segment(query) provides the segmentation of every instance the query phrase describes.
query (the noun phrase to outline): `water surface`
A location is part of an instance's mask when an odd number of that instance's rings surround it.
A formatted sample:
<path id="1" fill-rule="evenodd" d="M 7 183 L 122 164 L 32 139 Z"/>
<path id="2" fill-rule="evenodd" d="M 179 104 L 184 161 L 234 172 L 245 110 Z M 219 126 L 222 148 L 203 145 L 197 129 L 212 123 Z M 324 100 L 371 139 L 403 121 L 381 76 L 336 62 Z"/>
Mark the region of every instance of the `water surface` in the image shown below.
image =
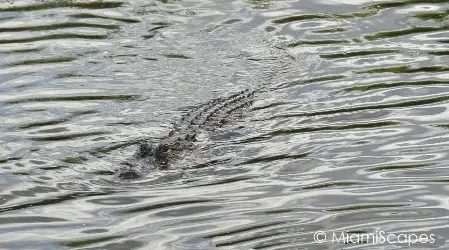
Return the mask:
<path id="1" fill-rule="evenodd" d="M 409 249 L 408 244 L 351 244 L 313 241 L 315 232 L 378 233 L 433 234 L 437 240 L 431 244 L 410 244 L 417 249 L 443 247 L 448 239 L 449 123 L 448 114 L 449 84 L 449 0 L 359 1 L 242 0 L 236 1 L 196 0 L 59 1 L 41 0 L 12 1 L 0 1 L 0 143 L 0 249 L 375 249 Z M 187 153 L 169 170 L 152 172 L 139 181 L 125 181 L 113 178 L 119 163 L 131 156 L 142 141 L 156 141 L 168 134 L 176 121 L 193 107 L 212 99 L 265 85 L 255 96 L 255 103 L 242 116 L 216 131 L 199 135 L 198 149 Z"/>

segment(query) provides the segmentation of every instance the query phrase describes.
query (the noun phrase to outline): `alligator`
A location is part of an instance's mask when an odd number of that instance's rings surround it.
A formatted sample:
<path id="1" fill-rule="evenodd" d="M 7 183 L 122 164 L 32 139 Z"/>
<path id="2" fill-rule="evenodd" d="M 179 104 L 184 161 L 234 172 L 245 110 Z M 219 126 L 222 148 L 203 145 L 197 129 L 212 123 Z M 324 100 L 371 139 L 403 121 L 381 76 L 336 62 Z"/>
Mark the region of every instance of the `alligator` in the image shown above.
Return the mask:
<path id="1" fill-rule="evenodd" d="M 121 179 L 137 179 L 142 177 L 150 168 L 163 170 L 168 168 L 180 153 L 194 148 L 197 134 L 203 131 L 211 132 L 225 125 L 237 115 L 241 115 L 243 111 L 253 103 L 254 99 L 255 90 L 247 89 L 238 93 L 225 97 L 218 98 L 208 102 L 194 109 L 183 115 L 180 121 L 176 123 L 170 133 L 164 138 L 154 145 L 146 142 L 141 144 L 136 152 L 131 158 L 124 162 L 118 172 L 117 177 Z M 147 168 L 145 171 L 136 166 Z"/>
<path id="2" fill-rule="evenodd" d="M 242 115 L 245 110 L 252 105 L 256 93 L 264 89 L 267 84 L 262 84 L 254 89 L 247 89 L 226 97 L 221 97 L 202 104 L 183 115 L 179 122 L 175 123 L 173 128 L 169 134 L 157 143 L 141 143 L 136 153 L 129 159 L 122 163 L 116 175 L 119 179 L 128 180 L 140 179 L 151 170 L 163 170 L 168 169 L 179 156 L 184 152 L 195 148 L 197 134 L 204 132 L 211 132 L 223 126 L 236 117 L 236 115 Z M 282 71 L 278 68 L 273 72 L 265 72 L 268 77 L 263 81 L 267 82 L 272 81 L 274 76 Z M 279 63 L 279 57 L 277 57 L 277 63 Z"/>

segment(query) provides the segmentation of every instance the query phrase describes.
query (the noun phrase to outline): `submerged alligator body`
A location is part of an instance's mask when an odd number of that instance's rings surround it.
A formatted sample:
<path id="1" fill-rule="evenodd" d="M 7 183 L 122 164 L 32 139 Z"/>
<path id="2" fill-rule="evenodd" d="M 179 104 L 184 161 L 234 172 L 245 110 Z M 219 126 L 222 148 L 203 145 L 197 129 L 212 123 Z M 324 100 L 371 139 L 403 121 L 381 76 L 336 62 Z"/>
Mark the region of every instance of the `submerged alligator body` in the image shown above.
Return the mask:
<path id="1" fill-rule="evenodd" d="M 215 99 L 196 108 L 185 114 L 182 118 L 174 127 L 167 137 L 163 138 L 156 144 L 142 143 L 134 155 L 130 159 L 123 163 L 117 174 L 117 178 L 131 180 L 140 178 L 152 169 L 168 169 L 170 165 L 182 152 L 193 149 L 195 145 L 197 134 L 202 132 L 211 131 L 221 127 L 252 104 L 254 95 L 256 90 L 247 90 L 225 97 Z"/>
<path id="2" fill-rule="evenodd" d="M 277 47 L 269 47 L 264 52 L 261 59 L 257 58 L 247 59 L 256 62 L 262 61 L 261 66 L 266 67 L 260 76 L 256 79 L 258 87 L 254 89 L 248 89 L 232 95 L 215 99 L 197 107 L 185 114 L 179 122 L 175 124 L 171 132 L 157 143 L 142 143 L 136 153 L 119 168 L 116 176 L 120 179 L 127 179 L 129 180 L 138 179 L 142 177 L 152 170 L 161 170 L 170 168 L 174 161 L 180 158 L 183 153 L 193 149 L 196 145 L 196 138 L 198 134 L 214 130 L 221 127 L 237 115 L 242 113 L 245 109 L 251 105 L 254 99 L 254 95 L 267 87 L 272 85 L 278 75 L 285 73 L 290 68 L 295 59 L 291 54 L 287 53 L 285 49 Z"/>

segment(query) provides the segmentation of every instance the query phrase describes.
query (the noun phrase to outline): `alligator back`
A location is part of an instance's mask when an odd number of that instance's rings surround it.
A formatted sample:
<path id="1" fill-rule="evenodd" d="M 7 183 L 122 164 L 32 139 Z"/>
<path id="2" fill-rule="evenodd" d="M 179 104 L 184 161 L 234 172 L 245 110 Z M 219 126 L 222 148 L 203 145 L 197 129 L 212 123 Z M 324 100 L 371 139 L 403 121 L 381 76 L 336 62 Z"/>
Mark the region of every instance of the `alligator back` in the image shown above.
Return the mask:
<path id="1" fill-rule="evenodd" d="M 168 169 L 180 156 L 183 152 L 194 149 L 197 135 L 201 133 L 213 131 L 221 127 L 234 119 L 237 115 L 241 114 L 253 103 L 255 94 L 268 86 L 273 80 L 276 75 L 281 74 L 286 67 L 292 61 L 285 60 L 281 60 L 277 57 L 279 67 L 263 72 L 263 81 L 256 89 L 248 89 L 228 96 L 215 99 L 194 108 L 182 116 L 179 122 L 175 123 L 174 127 L 168 135 L 155 144 L 145 143 L 141 144 L 138 150 L 131 158 L 124 162 L 118 170 L 116 176 L 121 179 L 137 179 L 142 177 L 152 170 L 159 170 Z M 289 54 L 288 59 L 292 59 Z"/>

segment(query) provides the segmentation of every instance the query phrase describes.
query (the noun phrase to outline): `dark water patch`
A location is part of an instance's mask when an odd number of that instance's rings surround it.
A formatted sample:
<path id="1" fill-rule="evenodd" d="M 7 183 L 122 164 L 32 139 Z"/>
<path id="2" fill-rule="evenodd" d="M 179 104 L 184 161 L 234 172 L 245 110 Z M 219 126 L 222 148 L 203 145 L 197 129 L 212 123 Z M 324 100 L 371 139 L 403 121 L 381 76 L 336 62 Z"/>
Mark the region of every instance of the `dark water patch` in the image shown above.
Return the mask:
<path id="1" fill-rule="evenodd" d="M 159 2 L 165 4 L 171 4 L 176 3 L 176 0 L 156 0 Z"/>
<path id="2" fill-rule="evenodd" d="M 39 167 L 39 169 L 48 171 L 57 170 L 63 169 L 67 168 L 67 166 L 63 166 L 59 165 L 57 166 L 41 167 Z"/>
<path id="3" fill-rule="evenodd" d="M 306 83 L 310 83 L 321 82 L 337 80 L 345 78 L 347 76 L 341 75 L 331 75 L 327 76 L 319 77 L 310 79 L 303 81 Z"/>
<path id="4" fill-rule="evenodd" d="M 446 129 L 449 129 L 449 124 L 437 124 L 439 125 L 435 125 L 435 126 Z"/>
<path id="5" fill-rule="evenodd" d="M 433 55 L 437 56 L 440 56 L 449 55 L 449 51 L 432 51 L 434 52 L 429 52 L 427 53 Z"/>
<path id="6" fill-rule="evenodd" d="M 442 26 L 440 27 L 415 27 L 404 29 L 392 31 L 379 32 L 374 34 L 369 35 L 365 35 L 364 38 L 370 41 L 376 40 L 383 39 L 398 37 L 412 34 L 421 33 L 433 32 L 440 31 L 448 30 L 449 26 Z"/>
<path id="7" fill-rule="evenodd" d="M 79 23 L 70 22 L 66 23 L 56 23 L 45 25 L 41 25 L 18 27 L 0 27 L 0 32 L 13 32 L 34 31 L 44 31 L 60 29 L 73 28 L 97 28 L 111 30 L 119 30 L 121 26 L 115 25 L 98 24 L 90 23 Z"/>
<path id="8" fill-rule="evenodd" d="M 6 103 L 11 104 L 15 104 L 31 102 L 46 102 L 67 101 L 96 101 L 107 100 L 124 101 L 128 101 L 137 99 L 139 97 L 136 95 L 95 95 L 97 96 L 94 95 L 90 96 L 70 96 L 48 97 L 39 97 L 19 100 L 9 101 Z"/>
<path id="9" fill-rule="evenodd" d="M 83 1 L 62 0 L 58 1 L 43 1 L 38 4 L 29 5 L 15 6 L 14 5 L 6 8 L 0 8 L 0 12 L 10 12 L 29 11 L 33 11 L 50 9 L 61 8 L 69 8 L 92 9 L 99 9 L 114 8 L 121 7 L 124 2 L 97 1 Z"/>
<path id="10" fill-rule="evenodd" d="M 77 156 L 79 157 L 68 157 L 61 159 L 62 162 L 70 164 L 81 164 L 86 162 L 87 160 L 88 162 L 88 158 L 81 156 Z"/>
<path id="11" fill-rule="evenodd" d="M 411 5 L 424 4 L 437 4 L 448 3 L 449 1 L 449 0 L 406 0 L 404 1 L 398 1 L 384 2 L 372 4 L 362 8 L 365 9 L 371 9 L 382 10 L 391 8 L 404 7 Z"/>
<path id="12" fill-rule="evenodd" d="M 443 12 L 431 13 L 426 13 L 428 12 L 417 14 L 415 16 L 416 18 L 427 21 L 428 20 L 432 20 L 440 22 L 445 20 L 448 18 L 449 14 L 449 10 L 447 10 Z"/>
<path id="13" fill-rule="evenodd" d="M 271 22 L 278 24 L 283 24 L 298 21 L 316 19 L 324 19 L 333 18 L 334 16 L 330 14 L 303 14 L 301 15 L 291 16 L 283 18 L 276 19 Z"/>
<path id="14" fill-rule="evenodd" d="M 76 78 L 89 77 L 95 77 L 97 78 L 101 77 L 105 77 L 107 76 L 95 75 L 85 75 L 70 73 L 59 73 L 55 75 L 55 78 L 61 79 L 68 78 L 73 78 L 78 77 Z"/>
<path id="15" fill-rule="evenodd" d="M 16 172 L 12 173 L 13 175 L 18 176 L 31 176 L 31 174 L 30 173 L 22 172 Z"/>
<path id="16" fill-rule="evenodd" d="M 80 240 L 75 241 L 71 241 L 61 244 L 67 247 L 72 248 L 87 247 L 87 246 L 105 242 L 118 239 L 123 238 L 123 236 L 106 236 L 102 237 L 96 237 Z"/>
<path id="17" fill-rule="evenodd" d="M 169 26 L 168 24 L 166 25 L 162 25 L 154 27 L 148 30 L 148 32 L 152 32 L 156 31 L 160 29 L 162 29 Z"/>
<path id="18" fill-rule="evenodd" d="M 407 204 L 365 204 L 361 205 L 355 205 L 342 207 L 326 209 L 326 211 L 335 212 L 347 211 L 364 210 L 375 210 L 379 209 L 392 208 L 405 207 L 410 206 Z"/>
<path id="19" fill-rule="evenodd" d="M 77 117 L 87 115 L 99 113 L 98 112 L 97 110 L 93 110 L 87 109 L 89 110 L 72 111 L 71 114 L 72 117 Z"/>
<path id="20" fill-rule="evenodd" d="M 171 207 L 175 207 L 187 205 L 191 205 L 201 203 L 206 203 L 213 202 L 213 200 L 208 200 L 202 199 L 204 200 L 189 200 L 181 201 L 167 202 L 156 204 L 146 206 L 142 206 L 132 209 L 122 210 L 121 213 L 125 214 L 136 213 L 145 212 L 149 212 L 155 210 L 163 209 Z"/>
<path id="21" fill-rule="evenodd" d="M 10 66 L 18 66 L 29 65 L 44 64 L 59 63 L 66 62 L 70 62 L 75 60 L 75 58 L 67 57 L 59 57 L 57 58 L 47 58 L 41 59 L 27 60 L 19 62 L 11 63 L 7 64 Z"/>
<path id="22" fill-rule="evenodd" d="M 302 45 L 318 45 L 337 44 L 347 44 L 351 42 L 350 40 L 301 40 L 303 41 L 298 41 L 291 43 L 286 46 L 291 47 L 296 47 Z"/>
<path id="23" fill-rule="evenodd" d="M 193 165 L 193 166 L 187 168 L 195 169 L 198 169 L 211 167 L 216 165 L 228 163 L 232 160 L 228 158 L 228 159 L 213 160 L 205 162 L 206 163 L 201 163 Z"/>
<path id="24" fill-rule="evenodd" d="M 37 216 L 21 216 L 19 217 L 0 217 L 0 225 L 5 224 L 18 224 L 37 223 L 43 223 L 62 222 L 67 221 L 66 219 L 60 218 L 51 217 Z"/>
<path id="25" fill-rule="evenodd" d="M 308 152 L 303 154 L 290 155 L 286 154 L 278 155 L 271 156 L 257 157 L 243 162 L 238 165 L 241 165 L 252 164 L 259 163 L 270 162 L 282 160 L 293 159 L 299 159 L 304 158 L 308 156 Z"/>
<path id="26" fill-rule="evenodd" d="M 335 182 L 330 182 L 321 184 L 317 184 L 313 185 L 303 186 L 302 189 L 306 190 L 321 189 L 334 188 L 352 186 L 356 185 L 360 185 L 363 184 L 358 182 L 342 181 L 333 181 Z"/>
<path id="27" fill-rule="evenodd" d="M 90 173 L 96 176 L 114 176 L 116 173 L 116 171 L 102 170 L 94 170 L 96 171 L 91 171 Z"/>
<path id="28" fill-rule="evenodd" d="M 322 29 L 311 31 L 314 33 L 322 34 L 325 33 L 338 33 L 347 31 L 347 29 L 343 28 L 331 28 L 327 29 Z"/>
<path id="29" fill-rule="evenodd" d="M 151 22 L 151 25 L 160 26 L 164 26 L 166 27 L 171 25 L 171 24 L 170 22 L 162 21 L 155 21 Z"/>
<path id="30" fill-rule="evenodd" d="M 83 75 L 76 74 L 72 73 L 58 73 L 55 77 L 59 79 L 69 78 L 76 77 L 82 77 Z"/>
<path id="31" fill-rule="evenodd" d="M 222 22 L 224 23 L 222 24 L 232 24 L 243 21 L 242 19 L 230 19 Z"/>
<path id="32" fill-rule="evenodd" d="M 248 58 L 245 60 L 250 61 L 256 61 L 257 62 L 262 61 L 265 59 L 255 58 Z"/>
<path id="33" fill-rule="evenodd" d="M 82 231 L 81 233 L 90 234 L 101 233 L 105 233 L 110 231 L 106 229 L 102 229 L 100 228 L 98 229 L 90 229 Z"/>
<path id="34" fill-rule="evenodd" d="M 345 91 L 368 91 L 378 89 L 392 88 L 396 87 L 409 86 L 418 86 L 439 85 L 448 85 L 449 81 L 439 81 L 436 80 L 432 81 L 421 81 L 401 82 L 381 83 L 373 84 L 365 86 L 358 86 L 347 88 L 346 87 Z"/>
<path id="35" fill-rule="evenodd" d="M 49 197 L 39 201 L 26 203 L 19 205 L 4 207 L 0 207 L 0 213 L 2 213 L 12 211 L 38 207 L 58 204 L 72 200 L 76 200 L 79 198 L 84 197 L 99 196 L 111 194 L 114 192 L 78 192 L 80 193 L 75 193 L 64 195 L 58 196 L 53 198 Z"/>
<path id="36" fill-rule="evenodd" d="M 412 164 L 408 165 L 397 165 L 381 166 L 369 168 L 368 167 L 367 171 L 378 171 L 393 170 L 412 169 L 427 167 L 431 166 L 431 164 Z"/>
<path id="37" fill-rule="evenodd" d="M 438 40 L 439 43 L 449 43 L 449 40 Z"/>
<path id="38" fill-rule="evenodd" d="M 155 27 L 149 29 L 148 32 L 152 32 L 156 31 L 160 29 L 166 28 L 172 25 L 170 24 L 172 23 L 164 22 L 152 22 L 151 25 Z"/>
<path id="39" fill-rule="evenodd" d="M 181 54 L 171 53 L 169 54 L 161 54 L 164 56 L 168 58 L 177 59 L 192 59 L 192 57 L 189 57 Z"/>
<path id="40" fill-rule="evenodd" d="M 438 183 L 449 183 L 449 179 L 444 179 L 442 178 L 440 179 L 426 180 L 422 182 Z"/>
<path id="41" fill-rule="evenodd" d="M 366 50 L 364 51 L 348 52 L 338 53 L 328 54 L 324 54 L 320 55 L 321 58 L 330 59 L 348 58 L 353 57 L 364 56 L 371 55 L 388 54 L 393 53 L 397 53 L 400 51 L 396 50 Z"/>
<path id="42" fill-rule="evenodd" d="M 146 35 L 142 35 L 142 38 L 147 39 L 153 38 L 155 35 L 156 34 L 148 34 Z"/>
<path id="43" fill-rule="evenodd" d="M 136 57 L 139 55 L 137 54 L 124 54 L 120 55 L 120 54 L 119 55 L 115 55 L 109 56 L 109 58 L 113 58 L 128 57 Z"/>
<path id="44" fill-rule="evenodd" d="M 32 48 L 28 49 L 21 49 L 6 51 L 0 51 L 0 54 L 21 54 L 28 53 L 39 52 L 43 50 L 43 48 Z"/>
<path id="45" fill-rule="evenodd" d="M 122 17 L 116 17 L 100 15 L 88 13 L 76 13 L 78 14 L 73 14 L 69 16 L 75 18 L 80 19 L 84 19 L 88 18 L 89 19 L 93 19 L 97 18 L 98 19 L 102 19 L 118 21 L 128 23 L 137 23 L 141 22 L 140 20 Z"/>
<path id="46" fill-rule="evenodd" d="M 108 35 L 101 35 L 79 34 L 69 33 L 66 33 L 62 34 L 56 34 L 46 35 L 34 37 L 26 38 L 14 39 L 0 40 L 0 44 L 22 43 L 35 42 L 40 41 L 51 40 L 72 39 L 88 39 L 103 40 L 108 38 Z"/>
<path id="47" fill-rule="evenodd" d="M 431 66 L 425 67 L 413 68 L 409 65 L 405 65 L 407 66 L 399 66 L 395 67 L 381 68 L 373 69 L 365 71 L 361 71 L 355 72 L 360 74 L 365 73 L 372 73 L 370 74 L 379 73 L 424 73 L 445 72 L 449 71 L 449 67 L 443 66 Z"/>
<path id="48" fill-rule="evenodd" d="M 28 138 L 29 140 L 36 141 L 55 141 L 70 140 L 74 140 L 79 138 L 95 136 L 107 134 L 109 134 L 109 132 L 94 131 L 94 132 L 77 133 L 69 134 L 56 135 L 52 136 L 40 137 L 32 137 Z"/>
<path id="49" fill-rule="evenodd" d="M 349 13 L 345 14 L 331 14 L 327 13 L 311 14 L 304 14 L 286 17 L 273 20 L 272 22 L 276 24 L 284 24 L 292 22 L 307 20 L 320 19 L 348 19 L 355 18 L 368 17 L 376 14 L 377 12 L 370 9 L 367 9 L 367 11 Z"/>
<path id="50" fill-rule="evenodd" d="M 290 213 L 296 211 L 293 209 L 277 209 L 279 210 L 274 210 L 264 211 L 265 214 L 279 214 Z"/>
<path id="51" fill-rule="evenodd" d="M 23 158 L 21 157 L 9 157 L 2 159 L 0 157 L 0 163 L 7 163 L 11 161 L 15 161 L 20 160 Z"/>
<path id="52" fill-rule="evenodd" d="M 72 112 L 72 114 L 68 116 L 57 119 L 50 120 L 46 121 L 42 121 L 26 123 L 23 124 L 18 126 L 21 129 L 26 129 L 38 127 L 54 125 L 65 123 L 71 120 L 72 118 L 85 115 L 94 114 L 98 112 L 94 110 L 86 110 L 84 111 Z"/>
<path id="53" fill-rule="evenodd" d="M 128 121 L 124 121 L 122 122 L 114 122 L 105 124 L 105 126 L 127 126 L 141 124 L 145 122 L 138 122 Z"/>

